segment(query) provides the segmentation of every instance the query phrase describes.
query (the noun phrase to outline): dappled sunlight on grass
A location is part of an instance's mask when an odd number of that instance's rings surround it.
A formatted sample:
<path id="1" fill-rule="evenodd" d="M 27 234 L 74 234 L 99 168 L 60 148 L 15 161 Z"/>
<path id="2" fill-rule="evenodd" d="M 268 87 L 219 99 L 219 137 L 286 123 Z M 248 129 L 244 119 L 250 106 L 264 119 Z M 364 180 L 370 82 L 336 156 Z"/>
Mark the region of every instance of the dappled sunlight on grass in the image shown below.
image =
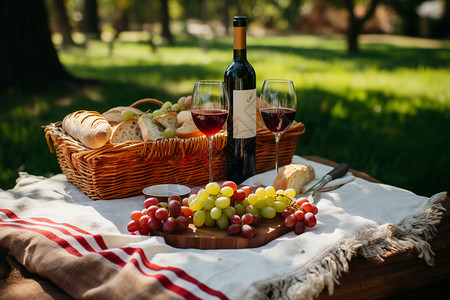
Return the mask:
<path id="1" fill-rule="evenodd" d="M 347 161 L 352 168 L 361 170 L 384 182 L 409 189 L 420 194 L 427 195 L 447 189 L 450 176 L 444 168 L 450 164 L 450 157 L 445 153 L 449 145 L 450 127 L 450 43 L 390 36 L 362 36 L 361 53 L 352 55 L 347 53 L 345 41 L 341 37 L 293 36 L 261 37 L 249 36 L 248 41 L 248 58 L 256 70 L 258 95 L 265 78 L 288 78 L 294 81 L 299 101 L 296 118 L 305 124 L 306 132 L 299 137 L 296 153 L 300 155 L 320 155 L 335 161 Z M 225 69 L 232 59 L 232 37 L 223 37 L 210 41 L 206 51 L 199 48 L 200 40 L 189 36 L 179 37 L 173 46 L 158 46 L 155 54 L 150 47 L 140 36 L 116 41 L 111 53 L 107 42 L 89 41 L 86 48 L 76 47 L 59 51 L 59 56 L 64 65 L 75 77 L 99 79 L 99 84 L 75 90 L 56 88 L 48 91 L 8 94 L 2 101 L 0 114 L 0 171 L 1 188 L 11 187 L 19 169 L 38 175 L 60 172 L 55 156 L 49 153 L 41 126 L 60 120 L 68 113 L 80 109 L 104 111 L 114 106 L 130 104 L 139 99 L 148 97 L 172 101 L 192 93 L 193 83 L 199 79 L 223 79 Z"/>

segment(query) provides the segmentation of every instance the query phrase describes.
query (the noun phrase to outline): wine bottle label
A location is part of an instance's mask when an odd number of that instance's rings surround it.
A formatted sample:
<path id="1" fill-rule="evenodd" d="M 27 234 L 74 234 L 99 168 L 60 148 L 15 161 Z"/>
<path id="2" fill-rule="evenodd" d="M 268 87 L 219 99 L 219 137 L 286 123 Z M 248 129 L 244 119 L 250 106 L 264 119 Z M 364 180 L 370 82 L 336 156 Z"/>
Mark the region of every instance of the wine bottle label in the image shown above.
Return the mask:
<path id="1" fill-rule="evenodd" d="M 256 89 L 252 89 L 250 90 L 233 90 L 233 138 L 239 139 L 255 137 L 256 135 Z"/>

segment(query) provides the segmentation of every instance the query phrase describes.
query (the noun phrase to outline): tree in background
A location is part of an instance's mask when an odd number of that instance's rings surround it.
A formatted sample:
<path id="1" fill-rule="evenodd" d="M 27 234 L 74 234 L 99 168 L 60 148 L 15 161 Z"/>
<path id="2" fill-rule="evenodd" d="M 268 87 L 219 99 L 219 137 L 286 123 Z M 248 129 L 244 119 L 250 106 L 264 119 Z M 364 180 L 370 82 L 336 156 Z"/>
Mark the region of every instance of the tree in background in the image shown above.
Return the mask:
<path id="1" fill-rule="evenodd" d="M 370 0 L 364 15 L 359 17 L 355 13 L 355 4 L 354 0 L 344 0 L 344 4 L 348 12 L 349 17 L 348 18 L 347 41 L 348 49 L 349 52 L 358 52 L 359 50 L 358 41 L 358 37 L 361 33 L 364 23 L 374 15 L 379 0 Z"/>
<path id="2" fill-rule="evenodd" d="M 100 39 L 101 35 L 99 27 L 99 23 L 98 10 L 97 0 L 84 0 L 83 17 L 82 21 L 80 25 L 82 32 L 91 38 Z"/>
<path id="3" fill-rule="evenodd" d="M 51 39 L 46 10 L 43 0 L 15 0 L 13 1 L 0 1 L 0 50 L 0 91 L 18 88 L 24 89 L 45 86 L 56 85 L 62 83 L 73 82 L 74 78 L 64 69 L 59 60 L 58 56 Z"/>
<path id="4" fill-rule="evenodd" d="M 73 40 L 72 37 L 72 29 L 70 25 L 67 13 L 65 2 L 64 0 L 53 0 L 53 2 L 55 13 L 55 19 L 58 30 L 61 33 L 62 37 L 62 46 L 64 47 L 71 46 L 75 45 Z"/>
<path id="5" fill-rule="evenodd" d="M 162 30 L 161 34 L 166 44 L 172 44 L 173 42 L 173 37 L 170 28 L 170 20 L 169 11 L 168 0 L 161 0 L 161 20 Z"/>

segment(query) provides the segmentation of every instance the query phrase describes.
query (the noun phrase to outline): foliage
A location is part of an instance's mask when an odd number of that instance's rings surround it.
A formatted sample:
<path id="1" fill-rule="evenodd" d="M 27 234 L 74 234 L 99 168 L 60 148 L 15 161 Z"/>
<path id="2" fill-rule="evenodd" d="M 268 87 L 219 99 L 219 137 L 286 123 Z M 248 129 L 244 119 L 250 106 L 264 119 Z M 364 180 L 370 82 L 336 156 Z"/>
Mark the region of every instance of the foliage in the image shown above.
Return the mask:
<path id="1" fill-rule="evenodd" d="M 360 54 L 347 54 L 345 42 L 339 38 L 304 36 L 284 36 L 280 37 L 250 37 L 248 41 L 248 56 L 257 73 L 257 89 L 259 93 L 263 80 L 270 77 L 292 78 L 295 82 L 299 101 L 297 120 L 304 122 L 307 132 L 299 138 L 296 153 L 300 155 L 319 155 L 338 162 L 345 161 L 353 168 L 363 171 L 384 182 L 428 196 L 449 188 L 450 176 L 445 167 L 450 165 L 450 156 L 446 153 L 449 145 L 450 125 L 450 45 L 435 41 L 388 37 L 379 41 L 362 39 Z M 124 36 L 116 44 L 113 58 L 108 56 L 108 45 L 97 41 L 89 42 L 86 49 L 76 48 L 60 51 L 60 59 L 72 74 L 81 78 L 97 78 L 101 80 L 100 85 L 77 90 L 58 88 L 41 91 L 17 92 L 0 95 L 0 188 L 12 188 L 18 171 L 25 171 L 37 175 L 50 175 L 60 172 L 55 155 L 50 153 L 44 138 L 42 126 L 61 119 L 68 113 L 80 109 L 96 110 L 102 112 L 115 105 L 126 105 L 140 98 L 149 97 L 175 101 L 181 96 L 191 94 L 194 80 L 210 78 L 220 79 L 231 59 L 232 39 L 228 37 L 212 41 L 207 53 L 198 49 L 199 41 L 192 37 L 178 37 L 176 44 L 162 47 L 154 54 L 141 36 Z"/>

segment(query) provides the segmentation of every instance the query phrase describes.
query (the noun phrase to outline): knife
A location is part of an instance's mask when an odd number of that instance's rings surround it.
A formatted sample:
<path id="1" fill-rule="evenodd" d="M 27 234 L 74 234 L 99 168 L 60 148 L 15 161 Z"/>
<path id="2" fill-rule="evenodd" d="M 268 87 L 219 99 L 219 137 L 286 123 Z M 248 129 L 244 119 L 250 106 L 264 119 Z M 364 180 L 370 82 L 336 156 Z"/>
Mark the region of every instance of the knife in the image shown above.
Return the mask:
<path id="1" fill-rule="evenodd" d="M 310 203 L 314 203 L 314 194 L 322 187 L 329 182 L 335 179 L 342 177 L 348 172 L 349 168 L 348 164 L 345 163 L 341 163 L 329 172 L 324 176 L 314 185 L 303 194 L 302 193 L 302 197 L 308 198 L 308 199 Z"/>

